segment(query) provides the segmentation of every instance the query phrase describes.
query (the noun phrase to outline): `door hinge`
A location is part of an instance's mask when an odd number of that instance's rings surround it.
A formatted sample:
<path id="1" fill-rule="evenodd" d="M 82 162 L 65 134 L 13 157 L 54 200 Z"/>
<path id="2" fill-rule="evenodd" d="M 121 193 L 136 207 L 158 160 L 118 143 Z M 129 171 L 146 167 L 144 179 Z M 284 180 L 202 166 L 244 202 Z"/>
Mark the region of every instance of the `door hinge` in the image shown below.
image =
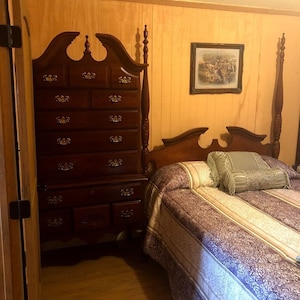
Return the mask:
<path id="1" fill-rule="evenodd" d="M 0 45 L 1 47 L 16 48 L 20 48 L 22 45 L 22 41 L 21 28 L 17 26 L 5 25 L 0 25 Z"/>
<path id="2" fill-rule="evenodd" d="M 10 202 L 10 218 L 13 219 L 22 219 L 29 218 L 31 215 L 30 205 L 30 201 L 28 200 L 16 200 L 18 201 L 14 201 Z"/>

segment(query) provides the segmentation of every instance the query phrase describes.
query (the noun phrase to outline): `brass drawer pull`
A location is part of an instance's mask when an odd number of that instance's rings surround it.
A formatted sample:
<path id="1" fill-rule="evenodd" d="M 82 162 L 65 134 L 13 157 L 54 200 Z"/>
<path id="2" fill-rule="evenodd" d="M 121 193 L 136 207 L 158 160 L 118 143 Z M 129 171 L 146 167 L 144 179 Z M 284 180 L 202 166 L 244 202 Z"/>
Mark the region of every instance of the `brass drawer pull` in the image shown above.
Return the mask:
<path id="1" fill-rule="evenodd" d="M 59 124 L 66 124 L 70 122 L 70 117 L 66 116 L 60 116 L 56 117 L 56 122 Z"/>
<path id="2" fill-rule="evenodd" d="M 121 196 L 126 197 L 128 197 L 134 194 L 134 188 L 122 188 L 120 191 Z"/>
<path id="3" fill-rule="evenodd" d="M 56 218 L 54 219 L 47 219 L 47 225 L 48 227 L 52 227 L 54 228 L 62 226 L 63 222 L 63 218 Z"/>
<path id="4" fill-rule="evenodd" d="M 70 96 L 66 95 L 57 95 L 54 97 L 56 102 L 61 103 L 66 103 L 70 101 Z"/>
<path id="5" fill-rule="evenodd" d="M 50 205 L 57 205 L 63 202 L 63 197 L 60 195 L 56 196 L 56 195 L 52 196 L 49 196 L 47 199 L 47 203 Z"/>
<path id="6" fill-rule="evenodd" d="M 122 96 L 120 95 L 110 95 L 109 97 L 109 101 L 112 103 L 116 103 L 121 102 L 122 98 Z"/>
<path id="7" fill-rule="evenodd" d="M 57 169 L 60 171 L 66 171 L 64 172 L 72 170 L 74 168 L 74 164 L 73 163 L 61 162 L 63 163 L 59 163 L 57 166 Z"/>
<path id="8" fill-rule="evenodd" d="M 125 210 L 121 210 L 120 214 L 121 218 L 130 218 L 134 216 L 134 210 L 132 209 L 123 209 Z"/>
<path id="9" fill-rule="evenodd" d="M 63 146 L 69 145 L 71 142 L 71 138 L 67 138 L 63 137 L 64 138 L 57 138 L 57 144 Z"/>
<path id="10" fill-rule="evenodd" d="M 118 78 L 118 82 L 122 84 L 127 84 L 131 83 L 131 79 L 133 79 L 129 76 L 121 76 Z"/>
<path id="11" fill-rule="evenodd" d="M 113 123 L 118 123 L 122 121 L 122 116 L 120 115 L 110 115 L 109 117 L 109 121 Z"/>
<path id="12" fill-rule="evenodd" d="M 82 74 L 82 78 L 86 80 L 91 80 L 96 78 L 96 73 L 94 72 L 83 72 Z"/>
<path id="13" fill-rule="evenodd" d="M 42 76 L 43 80 L 43 81 L 48 82 L 53 82 L 58 81 L 58 77 L 59 76 L 50 74 L 46 74 Z"/>
<path id="14" fill-rule="evenodd" d="M 109 139 L 111 143 L 117 143 L 122 142 L 122 138 L 123 140 L 122 136 L 110 136 Z"/>
<path id="15" fill-rule="evenodd" d="M 108 162 L 108 166 L 111 167 L 118 167 L 122 166 L 123 162 L 123 160 L 121 159 L 110 159 Z"/>

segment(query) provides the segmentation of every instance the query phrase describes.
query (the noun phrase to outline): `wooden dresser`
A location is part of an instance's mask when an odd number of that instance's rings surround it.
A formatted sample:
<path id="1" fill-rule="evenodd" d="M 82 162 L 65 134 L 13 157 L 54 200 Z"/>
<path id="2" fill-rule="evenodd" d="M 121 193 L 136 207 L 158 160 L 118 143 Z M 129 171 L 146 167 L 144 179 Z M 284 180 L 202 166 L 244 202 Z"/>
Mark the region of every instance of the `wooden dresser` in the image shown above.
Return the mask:
<path id="1" fill-rule="evenodd" d="M 144 37 L 144 63 L 140 64 L 132 60 L 119 40 L 110 35 L 97 33 L 96 37 L 106 49 L 107 55 L 103 61 L 97 61 L 92 58 L 88 36 L 83 47 L 84 53 L 82 59 L 74 61 L 67 54 L 67 48 L 79 33 L 75 32 L 64 32 L 55 37 L 41 56 L 33 61 L 35 106 L 36 143 L 41 243 L 51 240 L 77 238 L 90 242 L 94 242 L 105 233 L 110 232 L 116 233 L 127 229 L 143 229 L 143 200 L 144 188 L 147 181 L 146 171 L 149 129 L 148 121 L 149 99 L 147 71 L 147 30 L 145 26 Z"/>

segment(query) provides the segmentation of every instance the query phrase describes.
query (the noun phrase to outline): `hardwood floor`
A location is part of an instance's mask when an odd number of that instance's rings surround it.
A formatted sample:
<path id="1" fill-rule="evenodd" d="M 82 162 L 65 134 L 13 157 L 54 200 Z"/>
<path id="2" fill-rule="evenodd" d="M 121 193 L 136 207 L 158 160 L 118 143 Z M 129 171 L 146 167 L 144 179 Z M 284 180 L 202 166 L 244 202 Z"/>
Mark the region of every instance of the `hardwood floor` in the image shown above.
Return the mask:
<path id="1" fill-rule="evenodd" d="M 166 273 L 158 264 L 149 258 L 145 259 L 142 252 L 142 242 L 138 239 L 133 239 L 109 243 L 87 246 L 49 251 L 42 253 L 42 300 L 139 300 L 159 300 L 161 299 L 168 300 L 172 299 Z"/>

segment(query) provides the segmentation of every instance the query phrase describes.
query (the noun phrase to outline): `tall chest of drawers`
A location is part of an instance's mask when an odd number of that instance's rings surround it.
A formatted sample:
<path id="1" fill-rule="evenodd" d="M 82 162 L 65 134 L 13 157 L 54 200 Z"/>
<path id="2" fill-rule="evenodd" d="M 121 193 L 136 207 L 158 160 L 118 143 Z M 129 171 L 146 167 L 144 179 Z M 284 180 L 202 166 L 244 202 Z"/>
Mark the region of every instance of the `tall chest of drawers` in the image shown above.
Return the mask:
<path id="1" fill-rule="evenodd" d="M 143 227 L 143 199 L 144 189 L 147 179 L 145 172 L 148 141 L 148 111 L 149 107 L 147 75 L 147 64 L 145 60 L 147 56 L 147 35 L 145 27 L 144 54 L 144 64 L 136 63 L 129 56 L 119 40 L 108 34 L 95 34 L 107 51 L 105 59 L 101 61 L 93 60 L 87 36 L 83 56 L 79 61 L 71 60 L 67 53 L 67 48 L 79 33 L 75 32 L 63 32 L 54 38 L 41 57 L 33 61 L 37 166 L 40 219 L 40 230 L 41 242 L 57 239 L 79 238 L 88 241 L 94 241 L 106 232 L 114 232 Z"/>

